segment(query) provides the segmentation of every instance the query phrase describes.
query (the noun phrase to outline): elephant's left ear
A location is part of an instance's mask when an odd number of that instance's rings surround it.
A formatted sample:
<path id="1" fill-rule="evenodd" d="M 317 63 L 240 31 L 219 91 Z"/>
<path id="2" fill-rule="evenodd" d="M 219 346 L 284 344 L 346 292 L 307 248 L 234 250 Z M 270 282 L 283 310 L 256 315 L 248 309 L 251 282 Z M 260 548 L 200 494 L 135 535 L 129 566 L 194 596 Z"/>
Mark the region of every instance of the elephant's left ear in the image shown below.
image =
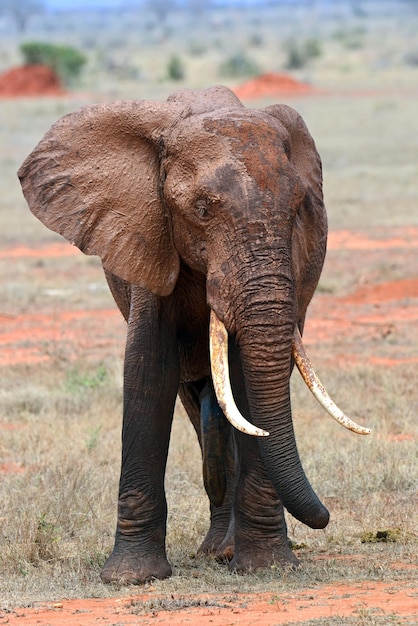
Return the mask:
<path id="1" fill-rule="evenodd" d="M 313 192 L 316 202 L 322 203 L 323 199 L 322 188 L 322 164 L 313 139 L 304 121 L 297 111 L 287 105 L 279 104 L 267 107 L 261 110 L 277 119 L 285 127 L 289 134 L 288 149 L 288 154 L 290 162 L 294 165 L 307 190 L 312 197 Z"/>
<path id="2" fill-rule="evenodd" d="M 169 295 L 174 287 L 179 273 L 179 258 L 172 239 L 170 219 L 165 212 L 160 195 L 160 175 L 159 144 L 164 131 L 174 125 L 184 112 L 178 104 L 127 101 L 89 106 L 64 117 L 55 124 L 25 161 L 18 172 L 25 197 L 31 210 L 46 226 L 62 235 L 86 254 L 97 254 L 106 269 L 129 282 L 139 284 L 159 295 Z"/>

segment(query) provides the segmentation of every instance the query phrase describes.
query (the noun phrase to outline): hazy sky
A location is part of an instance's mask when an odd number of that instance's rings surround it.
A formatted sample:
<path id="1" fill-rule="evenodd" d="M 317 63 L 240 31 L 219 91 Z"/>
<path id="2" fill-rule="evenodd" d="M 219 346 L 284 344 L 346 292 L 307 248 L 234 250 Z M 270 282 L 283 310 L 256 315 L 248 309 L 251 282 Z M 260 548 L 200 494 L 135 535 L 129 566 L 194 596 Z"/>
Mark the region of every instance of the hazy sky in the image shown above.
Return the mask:
<path id="1" fill-rule="evenodd" d="M 105 8 L 110 7 L 117 7 L 126 4 L 126 0 L 44 0 L 46 6 L 50 8 L 60 8 L 89 7 Z M 241 0 L 241 4 L 256 4 L 259 0 Z M 221 0 L 224 4 L 229 2 L 234 3 L 238 0 Z"/>
<path id="2" fill-rule="evenodd" d="M 116 7 L 120 6 L 123 2 L 123 0 L 44 0 L 45 4 L 50 8 L 69 8 L 77 6 L 104 7 Z"/>

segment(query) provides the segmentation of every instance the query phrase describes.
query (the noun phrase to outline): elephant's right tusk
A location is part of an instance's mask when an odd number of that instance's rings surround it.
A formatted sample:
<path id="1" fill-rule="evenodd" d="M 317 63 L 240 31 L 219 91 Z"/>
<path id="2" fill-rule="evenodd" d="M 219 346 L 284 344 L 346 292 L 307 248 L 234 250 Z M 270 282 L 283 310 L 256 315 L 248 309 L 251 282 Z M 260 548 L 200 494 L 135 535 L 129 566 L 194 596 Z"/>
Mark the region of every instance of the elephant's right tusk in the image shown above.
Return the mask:
<path id="1" fill-rule="evenodd" d="M 210 355 L 213 383 L 218 403 L 228 421 L 238 430 L 246 434 L 257 436 L 269 436 L 268 432 L 256 427 L 245 419 L 238 409 L 235 403 L 232 392 L 229 375 L 228 352 L 228 334 L 224 325 L 219 319 L 213 310 L 211 310 L 210 323 Z"/>
<path id="2" fill-rule="evenodd" d="M 293 337 L 292 346 L 292 352 L 294 360 L 301 374 L 304 381 L 315 397 L 327 412 L 339 423 L 348 429 L 358 434 L 366 435 L 371 433 L 370 429 L 359 425 L 346 416 L 332 400 L 321 382 L 315 372 L 303 345 L 301 335 L 298 327 L 296 326 Z"/>

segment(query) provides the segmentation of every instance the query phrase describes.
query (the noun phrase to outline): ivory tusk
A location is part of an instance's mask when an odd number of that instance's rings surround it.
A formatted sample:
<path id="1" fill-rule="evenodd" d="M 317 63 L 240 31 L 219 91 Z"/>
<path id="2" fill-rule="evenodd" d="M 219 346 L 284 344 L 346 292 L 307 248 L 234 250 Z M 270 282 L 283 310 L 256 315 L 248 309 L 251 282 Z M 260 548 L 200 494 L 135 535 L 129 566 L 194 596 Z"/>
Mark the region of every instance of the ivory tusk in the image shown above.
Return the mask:
<path id="1" fill-rule="evenodd" d="M 246 420 L 239 411 L 235 403 L 232 392 L 229 375 L 228 352 L 228 334 L 224 325 L 219 319 L 213 310 L 211 310 L 210 323 L 210 355 L 213 384 L 218 402 L 228 421 L 238 430 L 246 434 L 257 436 L 268 436 L 269 433 L 255 426 Z"/>
<path id="2" fill-rule="evenodd" d="M 371 432 L 370 428 L 363 427 L 355 423 L 343 413 L 330 397 L 314 370 L 311 362 L 305 350 L 300 333 L 299 328 L 296 326 L 293 337 L 292 346 L 292 352 L 294 360 L 299 370 L 304 381 L 317 400 L 334 419 L 343 426 L 355 433 L 365 435 Z"/>

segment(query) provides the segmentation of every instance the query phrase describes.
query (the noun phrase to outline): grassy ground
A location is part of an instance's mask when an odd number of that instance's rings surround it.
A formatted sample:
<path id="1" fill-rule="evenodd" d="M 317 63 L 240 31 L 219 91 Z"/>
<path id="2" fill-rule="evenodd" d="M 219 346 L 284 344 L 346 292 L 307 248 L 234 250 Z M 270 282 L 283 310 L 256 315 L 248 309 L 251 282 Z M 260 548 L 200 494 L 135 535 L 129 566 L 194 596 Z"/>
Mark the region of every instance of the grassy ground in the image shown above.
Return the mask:
<path id="1" fill-rule="evenodd" d="M 275 569 L 242 577 L 228 574 L 225 567 L 194 553 L 208 526 L 208 505 L 202 488 L 198 446 L 180 406 L 176 414 L 166 482 L 169 506 L 168 554 L 174 567 L 173 579 L 152 584 L 161 594 L 179 593 L 281 591 L 335 581 L 384 580 L 414 586 L 412 568 L 416 555 L 416 394 L 411 372 L 398 367 L 391 372 L 358 366 L 341 373 L 322 368 L 322 377 L 338 391 L 339 401 L 354 416 L 360 416 L 374 431 L 370 438 L 358 438 L 329 422 L 295 378 L 294 411 L 298 442 L 305 470 L 333 515 L 327 530 L 314 532 L 289 517 L 289 534 L 297 545 L 297 552 L 303 564 L 299 572 L 280 575 Z M 59 362 L 35 368 L 20 365 L 2 372 L 3 388 L 0 394 L 1 422 L 15 425 L 13 430 L 1 429 L 1 459 L 16 464 L 15 471 L 2 474 L 0 517 L 2 524 L 1 542 L 2 606 L 63 597 L 94 597 L 116 593 L 120 590 L 103 586 L 98 580 L 98 572 L 112 546 L 119 462 L 121 361 L 107 360 L 87 365 L 82 358 L 74 363 Z M 376 531 L 385 531 L 380 541 Z"/>
<path id="2" fill-rule="evenodd" d="M 417 459 L 416 455 L 417 365 L 389 370 L 361 363 L 361 354 L 368 355 L 375 349 L 376 338 L 371 336 L 355 346 L 360 360 L 349 368 L 331 367 L 318 349 L 315 360 L 330 389 L 337 390 L 339 403 L 355 418 L 373 428 L 373 436 L 360 439 L 329 422 L 296 378 L 294 385 L 295 424 L 300 451 L 307 474 L 333 515 L 328 529 L 313 532 L 289 517 L 289 531 L 303 565 L 297 573 L 274 570 L 239 577 L 227 573 L 225 567 L 194 554 L 208 527 L 208 505 L 202 486 L 198 445 L 180 406 L 176 413 L 166 482 L 169 505 L 168 553 L 175 572 L 171 580 L 153 583 L 153 588 L 165 595 L 216 592 L 283 591 L 336 581 L 382 580 L 413 587 L 417 543 L 416 510 Z M 33 603 L 34 599 L 114 595 L 121 590 L 100 584 L 98 572 L 113 543 L 120 447 L 122 347 L 119 352 L 88 359 L 84 353 L 69 356 L 52 350 L 48 363 L 32 366 L 23 364 L 2 368 L 0 394 L 0 463 L 15 463 L 15 471 L 2 473 L 0 488 L 0 594 L 2 607 Z M 298 109 L 308 123 L 323 158 L 326 200 L 332 229 L 351 229 L 372 232 L 378 227 L 393 228 L 418 224 L 416 165 L 418 161 L 416 93 L 411 97 L 408 91 L 417 80 L 418 70 L 403 60 L 416 43 L 416 20 L 397 18 L 373 21 L 331 22 L 323 26 L 314 15 L 315 35 L 321 39 L 324 54 L 298 73 L 329 89 L 330 94 L 286 101 Z M 39 245 L 59 239 L 30 216 L 19 190 L 15 172 L 24 158 L 55 119 L 84 103 L 127 95 L 150 98 L 168 94 L 178 85 L 158 81 L 174 48 L 174 36 L 146 44 L 139 63 L 131 36 L 124 42 L 101 34 L 107 57 L 120 61 L 122 69 L 107 72 L 98 51 L 88 47 L 87 32 L 68 28 L 72 40 L 83 43 L 92 58 L 81 94 L 64 99 L 0 101 L 1 138 L 0 171 L 0 248 L 22 244 Z M 38 310 L 79 309 L 112 306 L 97 261 L 70 258 L 57 261 L 0 261 L 0 316 Z M 375 281 L 415 276 L 418 253 L 411 248 L 406 258 L 399 254 L 359 258 L 344 250 L 330 252 L 320 289 L 337 297 L 353 290 L 366 279 Z M 242 41 L 227 39 L 227 25 L 217 27 L 222 46 L 214 46 L 215 33 L 202 54 L 190 54 L 191 39 L 179 45 L 187 66 L 186 86 L 221 82 L 217 69 L 223 57 L 246 44 L 258 24 L 251 15 L 247 30 L 241 32 Z M 288 20 L 278 41 L 263 21 L 264 46 L 249 49 L 264 69 L 283 69 L 283 48 L 279 44 L 295 31 L 296 19 Z M 123 67 L 144 65 L 137 80 L 122 73 Z M 327 354 L 342 349 L 337 335 L 328 341 Z M 3 64 L 18 57 L 8 47 L 3 53 Z M 49 292 L 56 288 L 69 290 L 56 301 Z M 376 531 L 388 531 L 378 542 Z M 417 334 L 411 328 L 410 348 Z M 57 39 L 66 29 L 53 32 Z M 75 281 L 83 286 L 74 292 Z"/>

